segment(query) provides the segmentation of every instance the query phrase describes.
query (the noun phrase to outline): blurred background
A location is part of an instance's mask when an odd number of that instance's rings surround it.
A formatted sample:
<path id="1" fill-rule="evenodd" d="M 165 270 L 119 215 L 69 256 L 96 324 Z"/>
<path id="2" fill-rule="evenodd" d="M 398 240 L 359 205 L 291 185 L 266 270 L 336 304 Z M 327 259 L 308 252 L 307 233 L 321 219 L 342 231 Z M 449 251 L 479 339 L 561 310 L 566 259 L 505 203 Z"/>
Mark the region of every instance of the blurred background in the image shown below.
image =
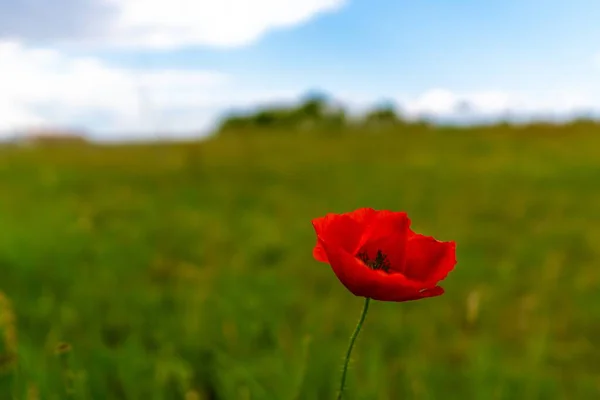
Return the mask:
<path id="1" fill-rule="evenodd" d="M 351 295 L 338 281 L 330 267 L 311 258 L 316 239 L 310 221 L 329 212 L 347 212 L 362 207 L 408 212 L 414 231 L 457 243 L 457 266 L 444 282 L 444 296 L 408 303 L 373 303 L 354 351 L 346 399 L 600 399 L 600 45 L 600 6 L 584 0 L 429 1 L 303 0 L 156 1 L 144 0 L 0 0 L 0 399 L 334 399 L 346 348 L 364 301 Z"/>

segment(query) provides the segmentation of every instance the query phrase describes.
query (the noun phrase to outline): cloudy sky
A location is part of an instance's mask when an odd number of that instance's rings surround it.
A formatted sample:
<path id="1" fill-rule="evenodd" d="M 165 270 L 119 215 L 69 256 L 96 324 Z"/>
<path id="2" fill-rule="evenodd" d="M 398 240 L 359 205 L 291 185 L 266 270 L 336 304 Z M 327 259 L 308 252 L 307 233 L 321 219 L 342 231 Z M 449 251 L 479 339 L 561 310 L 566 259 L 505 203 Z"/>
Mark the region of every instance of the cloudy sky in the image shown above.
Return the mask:
<path id="1" fill-rule="evenodd" d="M 149 137 L 157 134 L 185 136 L 209 129 L 224 110 L 268 102 L 293 100 L 309 90 L 322 89 L 357 109 L 382 99 L 395 101 L 406 113 L 455 117 L 463 101 L 471 103 L 470 117 L 515 114 L 569 115 L 581 111 L 600 111 L 600 3 L 595 0 L 218 0 L 0 0 L 0 135 L 33 126 L 86 128 L 94 138 Z"/>

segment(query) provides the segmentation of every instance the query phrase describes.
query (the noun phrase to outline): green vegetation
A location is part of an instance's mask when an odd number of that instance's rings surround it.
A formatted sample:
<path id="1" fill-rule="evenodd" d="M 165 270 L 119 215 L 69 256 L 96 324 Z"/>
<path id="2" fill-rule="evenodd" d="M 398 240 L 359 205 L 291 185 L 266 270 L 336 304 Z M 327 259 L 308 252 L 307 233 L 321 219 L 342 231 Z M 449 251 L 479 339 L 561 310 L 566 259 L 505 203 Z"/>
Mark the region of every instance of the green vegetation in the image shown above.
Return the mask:
<path id="1" fill-rule="evenodd" d="M 314 132 L 334 133 L 354 131 L 378 130 L 409 125 L 407 121 L 397 112 L 393 103 L 383 103 L 374 107 L 365 114 L 354 118 L 349 117 L 343 105 L 326 94 L 318 93 L 309 93 L 296 105 L 283 105 L 259 108 L 253 112 L 233 112 L 225 116 L 217 130 L 220 135 L 252 133 L 257 131 L 264 132 L 273 132 L 289 134 L 293 132 Z M 410 124 L 413 128 L 424 124 L 414 122 Z"/>
<path id="2" fill-rule="evenodd" d="M 600 128 L 587 122 L 558 127 L 539 124 L 525 128 L 497 127 L 466 129 L 390 124 L 373 131 L 364 126 L 348 132 L 283 131 L 281 127 L 221 135 L 201 143 L 124 146 L 78 146 L 0 149 L 0 333 L 0 399 L 334 399 L 339 380 L 343 356 L 364 302 L 344 289 L 328 266 L 311 259 L 315 239 L 310 220 L 329 212 L 346 212 L 362 206 L 408 211 L 416 231 L 457 242 L 458 265 L 444 283 L 445 296 L 408 303 L 373 303 L 356 346 L 348 378 L 348 399 L 485 399 L 600 399 Z"/>

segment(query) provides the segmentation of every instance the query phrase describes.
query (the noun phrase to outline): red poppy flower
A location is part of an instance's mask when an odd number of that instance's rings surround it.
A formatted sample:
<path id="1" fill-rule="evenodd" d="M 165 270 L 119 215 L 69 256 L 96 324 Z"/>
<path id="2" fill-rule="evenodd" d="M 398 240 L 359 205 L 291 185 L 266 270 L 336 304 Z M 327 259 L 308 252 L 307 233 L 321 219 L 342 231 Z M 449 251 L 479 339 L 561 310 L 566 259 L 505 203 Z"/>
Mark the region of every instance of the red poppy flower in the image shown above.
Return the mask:
<path id="1" fill-rule="evenodd" d="M 356 296 L 367 297 L 375 300 L 403 302 L 441 295 L 445 291 L 436 284 L 446 277 L 456 264 L 455 242 L 442 242 L 431 237 L 414 233 L 410 228 L 410 220 L 405 212 L 380 211 L 369 208 L 362 208 L 353 212 L 342 214 L 330 214 L 312 221 L 317 237 L 317 243 L 312 253 L 316 260 L 330 264 L 334 272 L 342 284 Z"/>

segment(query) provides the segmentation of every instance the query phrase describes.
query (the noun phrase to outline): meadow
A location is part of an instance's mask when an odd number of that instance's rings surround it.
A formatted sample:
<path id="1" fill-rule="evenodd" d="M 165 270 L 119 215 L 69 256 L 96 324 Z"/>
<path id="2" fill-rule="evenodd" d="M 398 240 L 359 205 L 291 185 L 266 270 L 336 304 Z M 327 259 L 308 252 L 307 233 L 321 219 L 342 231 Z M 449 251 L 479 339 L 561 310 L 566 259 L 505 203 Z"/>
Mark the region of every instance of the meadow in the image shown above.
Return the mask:
<path id="1" fill-rule="evenodd" d="M 373 302 L 352 356 L 346 400 L 600 399 L 600 128 L 577 124 L 561 127 L 405 128 L 347 133 L 307 132 L 256 132 L 218 136 L 202 142 L 145 145 L 0 148 L 0 399 L 217 399 L 288 400 L 335 399 L 343 357 L 363 304 L 340 284 L 328 265 L 312 259 L 315 236 L 310 220 L 330 212 L 346 212 L 361 207 L 407 211 L 415 231 L 457 243 L 458 265 L 443 283 L 444 296 L 404 303 Z"/>

